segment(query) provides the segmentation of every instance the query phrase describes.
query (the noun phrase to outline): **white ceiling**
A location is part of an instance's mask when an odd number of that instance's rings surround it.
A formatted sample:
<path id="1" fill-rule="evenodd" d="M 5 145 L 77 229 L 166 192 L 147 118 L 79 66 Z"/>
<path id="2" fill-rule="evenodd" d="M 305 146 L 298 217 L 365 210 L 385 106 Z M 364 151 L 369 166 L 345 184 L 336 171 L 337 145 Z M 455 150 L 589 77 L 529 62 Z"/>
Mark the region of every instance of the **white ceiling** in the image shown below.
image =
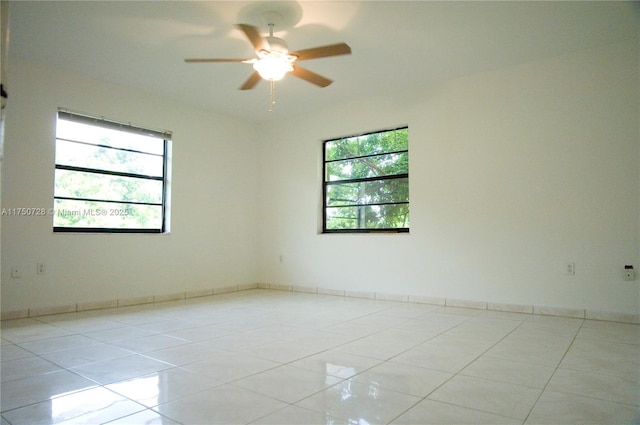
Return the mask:
<path id="1" fill-rule="evenodd" d="M 9 67 L 14 57 L 136 88 L 255 122 L 286 118 L 362 98 L 412 90 L 439 81 L 634 38 L 638 41 L 640 10 L 637 2 L 538 2 L 518 1 L 496 2 L 364 1 L 281 1 L 277 2 L 211 1 L 11 1 L 9 10 L 10 30 Z M 285 39 L 292 51 L 344 41 L 352 47 L 352 55 L 310 60 L 300 64 L 306 68 L 334 80 L 334 84 L 322 89 L 289 75 L 276 84 L 276 108 L 269 114 L 269 85 L 262 80 L 252 91 L 237 90 L 252 72 L 251 64 L 237 63 L 187 64 L 182 59 L 190 57 L 253 57 L 252 47 L 241 32 L 234 27 L 234 23 L 248 23 L 268 32 L 261 15 L 266 9 L 282 13 L 283 19 L 275 34 Z"/>

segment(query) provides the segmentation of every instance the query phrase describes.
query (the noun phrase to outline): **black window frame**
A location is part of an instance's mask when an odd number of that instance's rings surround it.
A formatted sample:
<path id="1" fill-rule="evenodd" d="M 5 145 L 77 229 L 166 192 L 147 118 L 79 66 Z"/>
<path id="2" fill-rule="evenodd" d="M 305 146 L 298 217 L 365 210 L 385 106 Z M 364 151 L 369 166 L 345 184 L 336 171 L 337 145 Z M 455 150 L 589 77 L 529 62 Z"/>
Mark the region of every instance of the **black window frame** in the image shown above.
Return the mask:
<path id="1" fill-rule="evenodd" d="M 328 186 L 349 183 L 384 181 L 407 179 L 407 186 L 409 183 L 409 172 L 404 173 L 374 177 L 327 181 L 327 164 L 333 162 L 370 157 L 378 156 L 386 154 L 400 154 L 404 153 L 409 154 L 408 139 L 407 141 L 407 150 L 399 150 L 345 158 L 341 158 L 336 160 L 327 160 L 327 143 L 334 142 L 340 140 L 360 137 L 402 130 L 408 130 L 408 125 L 398 127 L 368 132 L 324 140 L 322 144 L 323 174 L 322 199 L 322 233 L 328 234 L 343 233 L 410 233 L 410 226 L 397 228 L 361 228 L 339 229 L 331 229 L 327 228 L 327 209 L 336 207 L 327 205 L 328 196 Z M 397 202 L 362 204 L 344 205 L 341 207 L 358 207 L 378 205 L 397 205 L 404 204 L 409 205 L 409 198 L 407 201 Z"/>
<path id="2" fill-rule="evenodd" d="M 128 177 L 145 180 L 162 181 L 161 202 L 143 202 L 101 199 L 96 197 L 92 198 L 87 198 L 63 196 L 53 196 L 54 205 L 53 214 L 57 214 L 55 207 L 55 200 L 90 201 L 123 205 L 143 205 L 160 206 L 162 216 L 160 228 L 138 228 L 128 227 L 124 228 L 104 227 L 83 227 L 53 226 L 54 233 L 124 233 L 163 234 L 168 233 L 168 224 L 167 220 L 168 200 L 169 145 L 173 134 L 169 131 L 161 131 L 135 126 L 129 123 L 125 123 L 60 108 L 57 112 L 56 120 L 61 119 L 111 129 L 162 139 L 162 176 L 154 176 L 142 174 L 107 170 L 103 169 L 59 164 L 54 159 L 54 169 L 90 173 L 105 176 L 113 176 Z M 132 149 L 89 143 L 85 141 L 64 139 L 59 137 L 56 128 L 56 145 L 58 140 L 94 146 L 126 152 L 161 156 L 158 154 L 153 154 Z M 57 145 L 53 151 L 56 152 Z"/>

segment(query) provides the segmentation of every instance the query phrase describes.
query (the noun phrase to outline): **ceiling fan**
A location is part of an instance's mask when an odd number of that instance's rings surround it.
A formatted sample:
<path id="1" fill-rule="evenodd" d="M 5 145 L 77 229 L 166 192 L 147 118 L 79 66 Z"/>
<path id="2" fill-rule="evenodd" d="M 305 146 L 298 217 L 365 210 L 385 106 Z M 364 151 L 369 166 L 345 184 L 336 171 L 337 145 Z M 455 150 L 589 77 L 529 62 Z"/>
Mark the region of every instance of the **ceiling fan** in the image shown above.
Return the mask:
<path id="1" fill-rule="evenodd" d="M 188 63 L 225 62 L 239 62 L 253 64 L 254 71 L 239 89 L 244 90 L 252 89 L 262 79 L 270 81 L 273 93 L 273 83 L 283 78 L 288 73 L 320 87 L 325 87 L 331 84 L 332 80 L 297 65 L 295 63 L 306 60 L 350 54 L 352 49 L 345 43 L 340 43 L 296 51 L 289 51 L 287 44 L 283 39 L 273 36 L 274 23 L 269 23 L 269 36 L 263 38 L 256 27 L 246 24 L 236 24 L 237 28 L 243 32 L 254 48 L 257 58 L 230 58 L 184 59 Z"/>

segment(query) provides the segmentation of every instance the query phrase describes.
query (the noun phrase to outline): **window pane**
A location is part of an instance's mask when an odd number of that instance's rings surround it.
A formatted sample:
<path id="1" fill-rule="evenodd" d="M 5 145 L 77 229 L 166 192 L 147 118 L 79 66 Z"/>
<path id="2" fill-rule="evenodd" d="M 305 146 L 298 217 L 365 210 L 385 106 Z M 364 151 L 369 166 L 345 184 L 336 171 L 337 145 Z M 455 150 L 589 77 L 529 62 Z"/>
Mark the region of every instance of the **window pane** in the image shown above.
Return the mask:
<path id="1" fill-rule="evenodd" d="M 58 119 L 56 133 L 57 138 L 94 144 L 134 150 L 144 152 L 162 155 L 164 150 L 163 139 L 107 128 L 62 119 Z"/>
<path id="2" fill-rule="evenodd" d="M 55 174 L 55 197 L 68 197 L 118 201 L 157 203 L 162 203 L 163 185 L 162 180 L 155 180 L 107 175 L 94 173 L 64 170 L 56 169 Z"/>
<path id="3" fill-rule="evenodd" d="M 332 162 L 326 164 L 326 179 L 329 181 L 336 181 L 350 179 L 376 177 L 408 173 L 408 151 L 403 153 L 385 154 L 362 158 L 344 160 Z"/>
<path id="4" fill-rule="evenodd" d="M 56 131 L 55 153 L 54 214 L 53 225 L 55 231 L 66 231 L 83 230 L 101 232 L 119 231 L 162 232 L 166 231 L 164 214 L 166 185 L 168 180 L 165 151 L 171 132 L 150 130 L 86 115 L 59 110 Z"/>
<path id="5" fill-rule="evenodd" d="M 408 127 L 337 139 L 324 142 L 324 198 L 325 220 L 323 229 L 327 231 L 404 231 L 409 231 L 409 179 Z"/>
<path id="6" fill-rule="evenodd" d="M 58 199 L 54 203 L 55 210 L 53 223 L 54 227 L 93 228 L 105 228 L 122 229 L 126 228 L 137 229 L 162 229 L 162 206 L 140 205 L 123 204 L 91 201 L 62 200 Z"/>
<path id="7" fill-rule="evenodd" d="M 327 193 L 326 206 L 353 205 L 355 204 L 360 205 L 405 202 L 409 202 L 409 187 L 407 178 L 400 178 L 396 179 L 336 184 L 327 185 Z"/>
<path id="8" fill-rule="evenodd" d="M 340 207 L 328 207 L 326 210 L 327 217 L 326 230 L 346 230 L 369 229 L 396 229 L 409 227 L 409 204 L 393 205 Z"/>
<path id="9" fill-rule="evenodd" d="M 56 164 L 99 169 L 161 177 L 163 174 L 163 156 L 141 153 L 131 152 L 97 146 L 65 141 L 60 139 L 56 141 Z"/>
<path id="10" fill-rule="evenodd" d="M 408 150 L 408 128 L 404 128 L 394 130 L 369 134 L 360 136 L 356 136 L 335 140 L 325 142 L 325 157 L 326 161 L 330 161 L 340 159 L 353 158 L 362 156 L 373 155 L 390 152 Z"/>

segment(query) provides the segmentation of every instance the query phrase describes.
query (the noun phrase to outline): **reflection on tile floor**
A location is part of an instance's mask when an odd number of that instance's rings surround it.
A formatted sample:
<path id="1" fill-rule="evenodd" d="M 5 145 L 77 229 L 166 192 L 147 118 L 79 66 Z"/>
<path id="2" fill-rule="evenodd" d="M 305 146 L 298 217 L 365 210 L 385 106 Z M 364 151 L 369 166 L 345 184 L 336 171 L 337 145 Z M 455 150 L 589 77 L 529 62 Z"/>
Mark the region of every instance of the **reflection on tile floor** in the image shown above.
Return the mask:
<path id="1" fill-rule="evenodd" d="M 1 425 L 38 424 L 359 424 L 525 424 L 640 423 L 640 325 L 510 313 L 267 290 L 249 291 L 171 302 L 13 320 L 2 322 L 0 355 L 2 360 Z"/>

